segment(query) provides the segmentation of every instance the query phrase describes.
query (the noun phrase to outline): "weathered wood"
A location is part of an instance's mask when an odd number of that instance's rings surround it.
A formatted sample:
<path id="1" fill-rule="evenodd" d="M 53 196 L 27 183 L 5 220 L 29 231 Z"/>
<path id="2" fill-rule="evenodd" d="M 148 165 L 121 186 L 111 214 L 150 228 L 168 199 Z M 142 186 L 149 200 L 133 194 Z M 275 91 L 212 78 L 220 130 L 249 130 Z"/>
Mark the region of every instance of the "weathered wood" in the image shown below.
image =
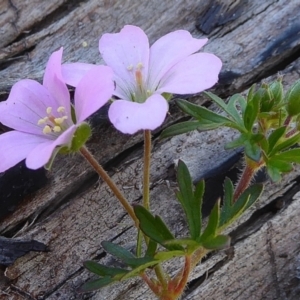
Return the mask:
<path id="1" fill-rule="evenodd" d="M 298 18 L 300 7 L 299 1 L 207 1 L 157 1 L 106 1 L 86 0 L 79 4 L 45 1 L 9 1 L 3 5 L 5 13 L 0 22 L 5 30 L 4 48 L 0 50 L 0 91 L 5 94 L 18 79 L 29 77 L 41 80 L 45 64 L 51 52 L 64 45 L 64 61 L 84 61 L 99 64 L 98 43 L 99 36 L 105 32 L 116 32 L 126 24 L 133 24 L 143 27 L 152 42 L 164 34 L 177 29 L 188 29 L 196 38 L 204 35 L 194 27 L 196 23 L 201 30 L 209 33 L 210 43 L 203 49 L 221 57 L 224 65 L 219 84 L 216 88 L 217 93 L 225 95 L 244 90 L 251 84 L 283 68 L 285 86 L 299 78 L 300 24 Z M 1 299 L 82 299 L 76 289 L 92 276 L 82 268 L 82 262 L 87 259 L 95 259 L 110 264 L 114 263 L 103 251 L 100 244 L 102 240 L 112 240 L 131 247 L 136 234 L 131 222 L 108 189 L 97 177 L 79 155 L 72 157 L 60 157 L 55 163 L 46 186 L 23 202 L 14 213 L 0 223 L 0 233 L 10 236 L 15 233 L 24 225 L 19 234 L 22 238 L 33 238 L 48 245 L 51 252 L 43 254 L 31 253 L 17 260 L 5 273 L 11 282 L 3 282 Z M 271 211 L 278 204 L 277 197 L 290 191 L 289 198 L 299 190 L 296 185 L 300 171 L 297 167 L 282 183 L 274 185 L 268 184 L 265 194 L 253 208 L 232 226 L 234 255 L 223 252 L 213 255 L 197 268 L 192 275 L 191 289 L 186 292 L 185 299 L 293 299 L 299 290 L 299 283 L 296 275 L 299 252 L 299 231 L 296 226 L 299 221 L 299 200 L 285 203 L 287 207 L 274 215 Z M 164 141 L 154 140 L 153 165 L 151 171 L 152 210 L 163 217 L 178 237 L 185 234 L 186 228 L 182 211 L 175 200 L 174 191 L 176 187 L 172 170 L 175 161 L 180 158 L 186 161 L 195 180 L 199 179 L 213 167 L 217 167 L 232 154 L 223 151 L 224 142 L 232 139 L 235 133 L 224 129 L 218 131 L 190 133 Z M 141 134 L 130 137 L 117 133 L 107 121 L 97 119 L 93 137 L 88 146 L 113 177 L 133 203 L 139 203 L 141 196 L 142 154 Z M 147 288 L 137 279 L 86 295 L 84 299 L 154 299 Z M 179 120 L 183 116 L 171 105 L 171 113 L 165 125 Z M 196 96 L 190 99 L 198 104 L 207 101 L 201 96 Z M 206 17 L 206 27 L 200 26 L 199 17 Z M 221 7 L 216 16 L 208 7 Z M 178 269 L 178 265 L 171 263 L 168 267 L 174 272 Z M 211 276 L 202 284 L 207 270 Z M 12 24 L 17 24 L 19 30 L 14 32 Z M 282 253 L 286 253 L 288 258 L 281 258 Z M 18 20 L 14 7 L 18 7 Z"/>

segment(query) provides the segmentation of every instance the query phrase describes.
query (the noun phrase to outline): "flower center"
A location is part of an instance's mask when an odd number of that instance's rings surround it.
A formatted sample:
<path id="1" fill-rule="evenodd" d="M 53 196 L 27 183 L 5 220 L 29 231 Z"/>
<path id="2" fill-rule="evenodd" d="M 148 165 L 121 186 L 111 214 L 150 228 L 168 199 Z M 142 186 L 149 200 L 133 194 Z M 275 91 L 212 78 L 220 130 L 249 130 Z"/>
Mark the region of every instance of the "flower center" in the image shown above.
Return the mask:
<path id="1" fill-rule="evenodd" d="M 131 94 L 132 101 L 142 103 L 146 101 L 148 97 L 152 94 L 150 90 L 146 89 L 145 84 L 143 79 L 142 68 L 143 70 L 143 65 L 140 61 L 136 66 L 135 69 L 133 66 L 133 65 L 128 66 L 127 69 L 128 71 L 132 71 L 134 70 L 134 75 L 136 83 L 136 85 L 135 89 Z"/>
<path id="2" fill-rule="evenodd" d="M 69 118 L 68 117 L 65 113 L 66 109 L 62 106 L 57 108 L 57 113 L 61 115 L 60 117 L 55 117 L 52 113 L 52 107 L 48 107 L 46 110 L 46 117 L 39 119 L 37 123 L 39 125 L 44 125 L 43 130 L 42 130 L 44 134 L 50 134 L 55 133 L 55 134 L 59 133 L 63 131 L 67 128 L 67 125 L 65 121 Z"/>

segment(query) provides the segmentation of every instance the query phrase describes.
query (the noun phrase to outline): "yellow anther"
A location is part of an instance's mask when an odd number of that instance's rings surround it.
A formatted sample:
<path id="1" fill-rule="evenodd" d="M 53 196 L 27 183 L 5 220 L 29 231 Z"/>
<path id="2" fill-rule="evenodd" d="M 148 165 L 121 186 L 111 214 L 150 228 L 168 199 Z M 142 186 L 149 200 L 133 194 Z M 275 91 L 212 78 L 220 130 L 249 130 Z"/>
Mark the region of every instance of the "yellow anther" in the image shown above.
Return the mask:
<path id="1" fill-rule="evenodd" d="M 61 127 L 59 126 L 54 126 L 53 129 L 54 132 L 61 132 Z"/>
<path id="2" fill-rule="evenodd" d="M 40 125 L 47 123 L 46 122 L 46 120 L 44 119 L 39 119 L 37 124 Z"/>
<path id="3" fill-rule="evenodd" d="M 128 71 L 132 71 L 133 69 L 133 65 L 129 65 L 127 68 Z"/>
<path id="4" fill-rule="evenodd" d="M 51 114 L 52 110 L 52 107 L 47 107 L 46 111 L 48 115 Z"/>
<path id="5" fill-rule="evenodd" d="M 43 130 L 44 135 L 45 134 L 47 134 L 51 133 L 51 129 L 50 126 L 46 125 Z"/>
<path id="6" fill-rule="evenodd" d="M 143 68 L 143 64 L 140 62 L 138 63 L 136 68 L 139 70 Z"/>
<path id="7" fill-rule="evenodd" d="M 55 124 L 58 124 L 59 125 L 63 123 L 64 121 L 64 119 L 62 118 L 55 118 L 54 120 Z"/>
<path id="8" fill-rule="evenodd" d="M 61 113 L 65 112 L 65 107 L 61 106 L 57 108 L 57 112 Z"/>

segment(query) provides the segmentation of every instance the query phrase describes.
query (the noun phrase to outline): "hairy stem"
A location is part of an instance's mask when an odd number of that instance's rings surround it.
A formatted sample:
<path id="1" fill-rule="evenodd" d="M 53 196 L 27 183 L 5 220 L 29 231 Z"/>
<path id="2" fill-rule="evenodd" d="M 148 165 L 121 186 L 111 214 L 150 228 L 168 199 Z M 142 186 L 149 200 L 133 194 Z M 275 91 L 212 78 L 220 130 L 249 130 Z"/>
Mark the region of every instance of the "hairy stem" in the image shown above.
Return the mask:
<path id="1" fill-rule="evenodd" d="M 249 186 L 254 176 L 258 170 L 264 166 L 264 163 L 262 159 L 258 162 L 252 160 L 246 157 L 245 158 L 245 162 L 246 164 L 240 179 L 235 189 L 234 195 L 233 199 L 235 203 L 241 195 Z"/>
<path id="2" fill-rule="evenodd" d="M 130 204 L 123 195 L 122 193 L 111 178 L 98 162 L 96 160 L 94 157 L 85 146 L 84 146 L 80 148 L 80 152 L 82 156 L 86 159 L 98 174 L 106 183 L 110 188 L 121 204 L 127 212 L 134 222 L 136 227 L 138 228 L 139 224 L 139 222 L 137 218 L 131 205 Z"/>

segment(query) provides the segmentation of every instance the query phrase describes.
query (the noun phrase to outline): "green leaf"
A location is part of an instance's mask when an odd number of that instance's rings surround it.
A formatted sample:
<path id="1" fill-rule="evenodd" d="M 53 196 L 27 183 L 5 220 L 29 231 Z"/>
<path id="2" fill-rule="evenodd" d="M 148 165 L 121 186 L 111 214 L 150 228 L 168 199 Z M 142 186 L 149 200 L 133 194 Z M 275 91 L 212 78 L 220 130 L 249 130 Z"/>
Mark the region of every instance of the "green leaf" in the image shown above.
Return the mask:
<path id="1" fill-rule="evenodd" d="M 226 220 L 230 220 L 232 217 L 232 209 L 233 201 L 234 187 L 231 180 L 228 178 L 226 178 L 224 184 L 224 194 L 223 205 L 221 210 L 220 219 L 220 225 L 226 223 Z"/>
<path id="2" fill-rule="evenodd" d="M 225 144 L 224 148 L 227 150 L 239 147 L 244 146 L 245 141 L 248 139 L 248 135 L 243 133 L 240 136 L 232 141 Z"/>
<path id="3" fill-rule="evenodd" d="M 200 236 L 201 232 L 201 215 L 202 199 L 204 192 L 204 181 L 199 181 L 194 194 L 192 180 L 188 169 L 184 162 L 180 159 L 178 163 L 177 173 L 177 177 L 179 188 L 179 192 L 177 193 L 177 197 L 183 208 L 186 215 L 187 221 L 189 226 L 189 230 L 192 238 L 196 240 Z"/>
<path id="4" fill-rule="evenodd" d="M 276 105 L 280 105 L 282 102 L 284 93 L 283 88 L 282 82 L 280 79 L 275 81 L 270 84 L 269 89 L 270 93 L 274 100 L 274 104 Z"/>
<path id="5" fill-rule="evenodd" d="M 79 288 L 79 292 L 90 292 L 95 291 L 103 287 L 115 282 L 115 280 L 110 277 L 103 277 L 103 278 L 91 281 L 85 283 Z"/>
<path id="6" fill-rule="evenodd" d="M 242 103 L 243 103 L 243 99 L 245 101 L 244 97 L 240 94 L 234 94 L 229 100 L 227 107 L 227 112 L 235 121 L 238 124 L 242 127 L 244 126 L 244 122 L 239 111 L 236 109 L 237 102 Z"/>
<path id="7" fill-rule="evenodd" d="M 277 144 L 269 154 L 269 156 L 272 156 L 278 152 L 279 152 L 286 149 L 290 148 L 294 146 L 298 143 L 299 143 L 300 139 L 300 133 L 298 133 L 288 138 Z"/>
<path id="8" fill-rule="evenodd" d="M 286 126 L 283 126 L 278 128 L 271 133 L 268 139 L 269 147 L 269 151 L 267 152 L 271 152 L 272 150 L 283 135 L 285 134 L 286 130 Z"/>
<path id="9" fill-rule="evenodd" d="M 281 153 L 274 156 L 273 155 L 274 160 L 284 161 L 287 162 L 296 163 L 300 163 L 300 149 L 292 149 Z"/>
<path id="10" fill-rule="evenodd" d="M 255 143 L 252 142 L 252 144 L 249 140 L 245 140 L 244 144 L 245 148 L 245 154 L 251 159 L 257 162 L 260 160 L 261 156 L 261 150 L 259 146 Z"/>
<path id="11" fill-rule="evenodd" d="M 113 277 L 117 275 L 123 275 L 128 272 L 128 270 L 119 268 L 109 267 L 106 266 L 98 263 L 94 261 L 86 261 L 83 263 L 85 268 L 89 270 L 89 271 L 102 277 L 108 276 Z"/>
<path id="12" fill-rule="evenodd" d="M 252 128 L 257 118 L 259 111 L 259 101 L 257 98 L 253 97 L 252 101 L 248 102 L 244 114 L 244 124 L 245 128 L 249 131 L 252 131 Z"/>
<path id="13" fill-rule="evenodd" d="M 185 112 L 200 121 L 204 119 L 209 121 L 213 123 L 217 123 L 220 125 L 232 126 L 234 123 L 229 119 L 225 117 L 211 111 L 201 106 L 196 105 L 184 100 L 180 99 L 179 99 L 177 100 L 176 101 L 177 105 Z"/>
<path id="14" fill-rule="evenodd" d="M 278 159 L 277 156 L 275 156 L 268 160 L 267 165 L 267 172 L 271 178 L 271 179 L 273 182 L 277 182 L 281 180 L 281 174 L 283 173 L 287 173 L 293 170 L 293 166 L 292 165 L 290 162 L 283 161 Z"/>
<path id="15" fill-rule="evenodd" d="M 267 167 L 273 166 L 271 167 L 278 169 L 278 171 L 282 173 L 286 173 L 292 171 L 293 169 L 293 167 L 291 163 L 284 161 L 282 161 L 275 158 L 277 157 L 272 157 L 267 163 Z"/>
<path id="16" fill-rule="evenodd" d="M 256 84 L 253 84 L 249 90 L 247 96 L 247 102 L 251 102 L 254 96 L 254 95 L 256 88 Z"/>
<path id="17" fill-rule="evenodd" d="M 208 224 L 207 225 L 203 233 L 200 238 L 200 242 L 202 243 L 216 236 L 217 230 L 219 224 L 220 214 L 220 199 L 218 199 L 211 212 L 209 216 Z"/>
<path id="18" fill-rule="evenodd" d="M 179 239 L 171 240 L 164 242 L 169 245 L 176 244 L 178 244 L 184 246 L 186 246 L 192 248 L 198 248 L 201 244 L 193 239 L 189 238 L 183 238 Z"/>
<path id="19" fill-rule="evenodd" d="M 129 266 L 134 267 L 142 265 L 152 260 L 150 257 L 143 257 L 139 258 L 135 257 L 132 253 L 120 246 L 107 241 L 103 241 L 101 244 L 104 249 L 113 256 L 118 258 L 122 261 Z"/>
<path id="20" fill-rule="evenodd" d="M 165 241 L 174 239 L 174 237 L 165 224 L 158 215 L 154 217 L 147 209 L 140 205 L 135 205 L 134 208 L 135 213 L 140 223 L 140 229 L 149 237 L 169 250 L 180 250 L 184 249 L 179 245 L 175 246 L 176 245 L 169 246 L 164 244 Z"/>
<path id="21" fill-rule="evenodd" d="M 186 253 L 185 251 L 175 250 L 171 251 L 162 251 L 158 252 L 155 256 L 155 259 L 159 261 L 160 262 L 162 262 L 173 258 L 176 257 L 184 256 Z"/>
<path id="22" fill-rule="evenodd" d="M 204 120 L 198 121 L 200 120 L 187 121 L 176 124 L 170 126 L 161 132 L 160 139 L 170 137 L 185 133 L 190 132 L 194 130 L 205 131 L 215 129 L 221 126 L 219 123 L 214 123 L 208 120 Z"/>
<path id="23" fill-rule="evenodd" d="M 226 248 L 230 246 L 230 240 L 231 240 L 229 236 L 225 235 L 219 235 L 215 237 L 214 237 L 203 242 L 203 247 L 207 249 L 218 250 Z"/>
<path id="24" fill-rule="evenodd" d="M 286 94 L 287 104 L 286 108 L 288 113 L 290 116 L 294 116 L 300 114 L 300 104 L 299 106 L 300 100 L 300 80 L 299 80 L 297 81 L 296 81 Z"/>
<path id="25" fill-rule="evenodd" d="M 262 192 L 263 188 L 263 184 L 255 184 L 247 188 L 237 200 L 236 202 L 233 202 L 233 195 L 234 191 L 232 182 L 226 178 L 224 188 L 224 203 L 221 210 L 218 232 L 222 231 L 224 228 L 235 220 L 256 201 Z"/>
<path id="26" fill-rule="evenodd" d="M 227 106 L 223 99 L 222 99 L 216 95 L 210 92 L 203 91 L 205 92 L 203 93 L 207 96 L 217 104 L 223 111 L 228 113 L 227 108 Z"/>
<path id="27" fill-rule="evenodd" d="M 271 165 L 268 165 L 267 168 L 267 172 L 269 176 L 273 183 L 274 181 L 275 183 L 280 181 L 281 179 L 281 172 L 275 167 Z"/>

